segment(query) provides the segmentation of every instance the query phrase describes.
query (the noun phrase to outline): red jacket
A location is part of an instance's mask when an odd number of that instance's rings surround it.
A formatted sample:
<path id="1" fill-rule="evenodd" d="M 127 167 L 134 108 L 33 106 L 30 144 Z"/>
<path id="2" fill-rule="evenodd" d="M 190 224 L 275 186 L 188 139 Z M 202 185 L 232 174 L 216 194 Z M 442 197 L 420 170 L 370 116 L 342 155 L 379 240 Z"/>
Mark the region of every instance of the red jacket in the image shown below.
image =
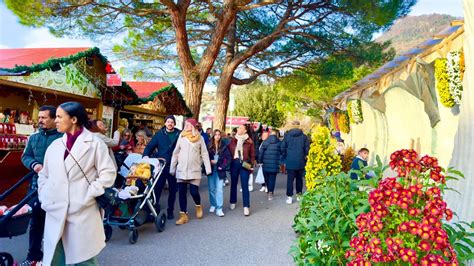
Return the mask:
<path id="1" fill-rule="evenodd" d="M 250 163 L 255 164 L 255 150 L 253 142 L 249 137 L 244 143 L 243 146 L 243 161 L 249 162 Z M 237 144 L 237 139 L 233 138 L 228 145 L 228 148 L 230 152 L 232 159 L 234 159 L 234 156 Z"/>

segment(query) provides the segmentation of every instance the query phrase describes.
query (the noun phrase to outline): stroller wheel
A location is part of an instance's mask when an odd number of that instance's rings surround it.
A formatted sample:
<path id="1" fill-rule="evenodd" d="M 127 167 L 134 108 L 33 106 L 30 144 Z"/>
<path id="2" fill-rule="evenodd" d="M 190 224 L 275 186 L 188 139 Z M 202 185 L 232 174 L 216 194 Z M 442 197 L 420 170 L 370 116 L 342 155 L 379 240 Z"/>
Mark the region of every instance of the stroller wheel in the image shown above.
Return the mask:
<path id="1" fill-rule="evenodd" d="M 166 219 L 166 214 L 162 213 L 155 219 L 155 226 L 157 231 L 159 232 L 163 232 L 165 229 L 166 222 L 167 218 Z"/>
<path id="2" fill-rule="evenodd" d="M 112 235 L 113 230 L 112 227 L 113 226 L 111 226 L 107 224 L 108 225 L 104 225 L 105 239 L 105 240 L 107 243 L 110 239 Z"/>
<path id="3" fill-rule="evenodd" d="M 10 266 L 14 264 L 14 260 L 11 254 L 4 252 L 0 252 L 0 266 Z"/>
<path id="4" fill-rule="evenodd" d="M 129 233 L 129 240 L 130 244 L 135 244 L 137 242 L 138 236 L 138 230 L 136 229 L 132 229 Z"/>

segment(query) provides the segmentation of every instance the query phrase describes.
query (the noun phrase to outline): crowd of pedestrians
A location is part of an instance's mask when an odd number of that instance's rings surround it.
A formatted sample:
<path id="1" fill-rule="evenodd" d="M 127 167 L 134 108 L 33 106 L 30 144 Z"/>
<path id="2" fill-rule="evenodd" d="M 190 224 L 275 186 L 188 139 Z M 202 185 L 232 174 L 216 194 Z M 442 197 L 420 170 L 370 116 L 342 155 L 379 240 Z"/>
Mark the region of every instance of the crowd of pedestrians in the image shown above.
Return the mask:
<path id="1" fill-rule="evenodd" d="M 297 121 L 292 123 L 293 128 L 287 132 L 281 141 L 277 131 L 269 130 L 257 133 L 250 124 L 241 125 L 230 135 L 225 136 L 220 130 L 207 129 L 203 132 L 201 123 L 192 118 L 185 120 L 183 132 L 177 129 L 174 116 L 166 116 L 163 127 L 153 136 L 142 127 L 133 135 L 129 129 L 123 128 L 114 132 L 112 138 L 106 136 L 107 128 L 101 120 L 88 121 L 88 116 L 83 106 L 76 102 L 66 102 L 56 108 L 52 106 L 41 106 L 39 114 L 39 131 L 31 136 L 22 158 L 23 164 L 38 174 L 31 182 L 30 190 L 38 190 L 39 199 L 32 203 L 33 214 L 30 231 L 30 245 L 26 261 L 21 265 L 33 265 L 42 260 L 44 265 L 97 265 L 96 257 L 105 245 L 104 231 L 102 221 L 103 213 L 96 202 L 96 198 L 104 193 L 105 189 L 114 185 L 120 160 L 132 153 L 142 154 L 144 158 L 164 158 L 167 163 L 156 183 L 154 190 L 157 206 L 166 183 L 169 191 L 166 211 L 169 219 L 174 219 L 175 193 L 179 193 L 179 216 L 176 220 L 176 225 L 183 225 L 189 221 L 187 201 L 188 190 L 194 202 L 197 219 L 201 219 L 204 213 L 200 193 L 201 179 L 207 175 L 210 206 L 208 211 L 220 217 L 224 217 L 224 191 L 225 181 L 230 175 L 230 191 L 229 210 L 237 207 L 237 186 L 241 183 L 244 216 L 249 216 L 251 207 L 249 181 L 257 167 L 262 169 L 265 182 L 260 190 L 268 192 L 268 200 L 273 200 L 277 175 L 285 164 L 288 172 L 286 203 L 292 204 L 293 184 L 296 180 L 296 196 L 298 201 L 303 189 L 304 166 L 309 149 L 309 139 L 301 130 Z M 44 237 L 44 255 L 41 248 Z"/>

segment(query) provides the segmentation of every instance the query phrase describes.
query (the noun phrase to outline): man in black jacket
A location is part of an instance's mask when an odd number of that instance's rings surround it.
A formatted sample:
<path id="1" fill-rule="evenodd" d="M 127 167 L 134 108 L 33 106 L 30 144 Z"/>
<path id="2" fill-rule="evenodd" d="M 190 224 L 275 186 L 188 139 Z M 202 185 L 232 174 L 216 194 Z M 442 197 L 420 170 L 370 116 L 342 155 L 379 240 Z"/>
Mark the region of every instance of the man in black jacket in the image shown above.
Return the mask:
<path id="1" fill-rule="evenodd" d="M 296 185 L 297 201 L 301 200 L 300 199 L 303 187 L 303 178 L 305 171 L 305 166 L 310 146 L 308 138 L 299 127 L 299 121 L 293 121 L 292 125 L 294 128 L 285 133 L 284 138 L 281 145 L 282 157 L 286 165 L 288 175 L 287 184 L 287 203 L 292 205 L 293 187 L 293 183 L 296 178 Z"/>
<path id="2" fill-rule="evenodd" d="M 55 125 L 56 109 L 54 106 L 43 106 L 39 108 L 38 123 L 39 131 L 36 133 L 30 136 L 28 143 L 21 158 L 23 165 L 37 174 L 43 167 L 44 157 L 46 150 L 53 141 L 63 136 L 63 134 L 58 132 Z M 29 243 L 29 249 L 27 259 L 19 265 L 36 265 L 36 263 L 42 260 L 43 254 L 42 250 L 41 250 L 44 231 L 45 213 L 41 208 L 39 201 L 37 199 L 31 203 L 32 207 L 32 215 L 30 224 Z M 30 192 L 37 189 L 37 175 L 32 178 L 30 185 Z"/>
<path id="3" fill-rule="evenodd" d="M 176 121 L 174 116 L 170 115 L 165 118 L 165 126 L 156 133 L 146 147 L 143 154 L 144 157 L 161 158 L 166 159 L 166 165 L 155 187 L 156 205 L 158 207 L 162 191 L 167 180 L 169 191 L 167 215 L 169 219 L 174 219 L 174 208 L 176 197 L 177 187 L 176 182 L 176 178 L 169 173 L 172 154 L 176 146 L 177 140 L 180 133 L 179 129 L 175 128 Z"/>

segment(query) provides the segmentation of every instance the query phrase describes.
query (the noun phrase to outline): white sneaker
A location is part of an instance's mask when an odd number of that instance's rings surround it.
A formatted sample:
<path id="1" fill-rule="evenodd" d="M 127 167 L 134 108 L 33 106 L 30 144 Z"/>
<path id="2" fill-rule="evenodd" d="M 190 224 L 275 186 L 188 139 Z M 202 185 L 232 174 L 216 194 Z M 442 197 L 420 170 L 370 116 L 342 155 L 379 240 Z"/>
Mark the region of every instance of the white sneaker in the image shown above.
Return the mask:
<path id="1" fill-rule="evenodd" d="M 286 203 L 288 204 L 292 204 L 292 201 L 293 203 L 292 197 L 287 197 Z"/>
<path id="2" fill-rule="evenodd" d="M 249 216 L 250 215 L 250 211 L 248 207 L 244 207 L 244 216 Z"/>
<path id="3" fill-rule="evenodd" d="M 229 184 L 229 180 L 226 178 L 224 183 L 225 185 Z"/>
<path id="4" fill-rule="evenodd" d="M 301 194 L 297 194 L 296 197 L 297 202 L 300 202 L 301 200 L 301 196 L 302 198 Z"/>
<path id="5" fill-rule="evenodd" d="M 253 190 L 253 185 L 249 186 L 249 192 L 252 192 Z"/>
<path id="6" fill-rule="evenodd" d="M 223 210 L 221 209 L 217 209 L 216 211 L 216 215 L 220 217 L 223 217 L 224 215 Z"/>
<path id="7" fill-rule="evenodd" d="M 234 204 L 230 204 L 230 208 L 231 210 L 235 209 L 236 205 Z"/>
<path id="8" fill-rule="evenodd" d="M 262 192 L 265 192 L 266 188 L 266 186 L 262 186 L 260 190 L 258 191 Z"/>
<path id="9" fill-rule="evenodd" d="M 213 213 L 216 209 L 216 207 L 212 206 L 211 206 L 209 210 L 210 213 Z"/>
<path id="10" fill-rule="evenodd" d="M 268 193 L 268 187 L 265 186 L 265 192 Z"/>

